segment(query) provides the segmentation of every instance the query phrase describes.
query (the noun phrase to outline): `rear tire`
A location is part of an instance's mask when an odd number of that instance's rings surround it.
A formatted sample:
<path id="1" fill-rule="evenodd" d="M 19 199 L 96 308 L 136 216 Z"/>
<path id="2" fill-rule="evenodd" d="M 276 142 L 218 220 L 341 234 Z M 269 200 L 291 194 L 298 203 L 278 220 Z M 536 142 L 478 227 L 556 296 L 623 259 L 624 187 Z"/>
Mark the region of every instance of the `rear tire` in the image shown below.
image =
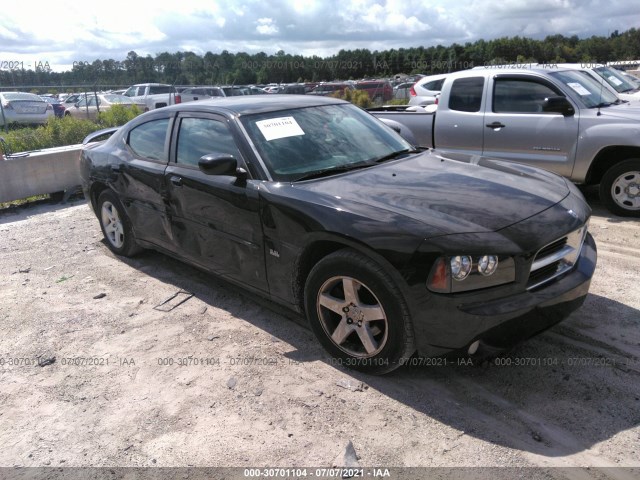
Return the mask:
<path id="1" fill-rule="evenodd" d="M 115 194 L 110 190 L 105 190 L 99 195 L 97 203 L 98 207 L 98 216 L 101 228 L 108 247 L 115 254 L 127 257 L 133 256 L 143 250 L 136 243 L 132 228 L 131 223 L 121 203 Z"/>
<path id="2" fill-rule="evenodd" d="M 607 170 L 601 180 L 600 187 L 600 199 L 607 209 L 616 215 L 628 217 L 640 217 L 640 159 L 626 159 Z"/>
<path id="3" fill-rule="evenodd" d="M 351 249 L 344 249 L 331 254 L 319 261 L 311 271 L 305 284 L 305 306 L 307 317 L 316 336 L 325 349 L 333 356 L 333 363 L 371 374 L 381 374 L 389 372 L 403 364 L 415 351 L 413 330 L 408 309 L 400 291 L 386 270 L 370 258 Z"/>

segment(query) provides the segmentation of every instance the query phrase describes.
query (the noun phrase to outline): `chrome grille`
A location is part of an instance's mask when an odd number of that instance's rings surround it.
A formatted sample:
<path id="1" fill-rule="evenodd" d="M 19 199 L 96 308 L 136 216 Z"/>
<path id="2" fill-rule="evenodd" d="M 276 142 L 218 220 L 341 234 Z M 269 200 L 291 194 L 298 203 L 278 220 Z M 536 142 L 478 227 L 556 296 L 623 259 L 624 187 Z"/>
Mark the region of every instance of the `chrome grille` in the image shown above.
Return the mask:
<path id="1" fill-rule="evenodd" d="M 584 226 L 573 232 L 546 245 L 537 252 L 531 267 L 529 278 L 527 284 L 527 291 L 540 287 L 572 269 L 576 262 L 580 254 L 588 228 L 588 221 Z"/>

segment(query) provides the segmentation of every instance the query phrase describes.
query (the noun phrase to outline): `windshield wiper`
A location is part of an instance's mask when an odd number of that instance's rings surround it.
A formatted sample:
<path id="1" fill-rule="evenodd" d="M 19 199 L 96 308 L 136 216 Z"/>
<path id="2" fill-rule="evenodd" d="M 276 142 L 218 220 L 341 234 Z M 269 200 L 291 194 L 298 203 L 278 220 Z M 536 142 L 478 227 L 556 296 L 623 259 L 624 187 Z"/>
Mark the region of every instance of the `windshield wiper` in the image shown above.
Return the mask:
<path id="1" fill-rule="evenodd" d="M 402 155 L 407 154 L 419 153 L 423 150 L 419 149 L 414 149 L 404 149 L 399 151 L 393 152 L 387 155 L 380 157 L 376 159 L 372 160 L 372 162 L 379 163 L 393 159 L 394 159 Z"/>
<path id="2" fill-rule="evenodd" d="M 367 168 L 398 157 L 407 154 L 419 153 L 424 150 L 420 148 L 415 148 L 413 149 L 405 149 L 391 153 L 387 155 L 368 161 L 360 162 L 339 166 L 332 167 L 308 173 L 294 180 L 295 181 L 299 181 L 306 180 L 328 176 L 339 173 L 342 173 L 358 169 Z"/>
<path id="3" fill-rule="evenodd" d="M 332 167 L 312 172 L 304 175 L 294 180 L 294 181 L 311 180 L 309 179 L 319 178 L 336 174 L 369 167 L 370 167 L 376 164 L 372 162 L 357 162 L 359 163 L 350 164 L 339 166 Z"/>
<path id="4" fill-rule="evenodd" d="M 602 102 L 596 105 L 594 105 L 588 108 L 594 109 L 595 108 L 602 108 L 610 106 L 615 103 L 617 104 L 618 101 L 614 102 Z"/>

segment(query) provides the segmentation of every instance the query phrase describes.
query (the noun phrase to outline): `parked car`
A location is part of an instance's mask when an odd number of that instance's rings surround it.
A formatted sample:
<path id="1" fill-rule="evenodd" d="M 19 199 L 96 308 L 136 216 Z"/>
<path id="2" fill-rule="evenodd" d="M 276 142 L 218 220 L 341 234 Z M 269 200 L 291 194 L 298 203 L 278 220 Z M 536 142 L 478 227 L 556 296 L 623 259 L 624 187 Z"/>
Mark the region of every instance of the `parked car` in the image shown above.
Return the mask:
<path id="1" fill-rule="evenodd" d="M 205 86 L 203 87 L 193 87 L 187 88 L 181 92 L 181 96 L 182 102 L 187 102 L 208 99 L 214 97 L 222 97 L 226 96 L 225 93 L 221 87 L 209 86 L 210 87 Z"/>
<path id="2" fill-rule="evenodd" d="M 170 105 L 181 103 L 181 96 L 176 92 L 175 88 L 171 85 L 155 83 L 146 83 L 131 86 L 125 91 L 123 95 L 131 98 L 136 103 L 141 104 L 145 104 L 145 111 L 164 107 Z"/>
<path id="3" fill-rule="evenodd" d="M 618 97 L 624 100 L 637 102 L 640 101 L 640 87 L 632 80 L 627 78 L 620 72 L 614 68 L 602 65 L 597 66 L 591 66 L 590 70 L 594 72 L 610 86 L 616 93 Z"/>
<path id="4" fill-rule="evenodd" d="M 45 124 L 54 114 L 53 106 L 35 94 L 15 91 L 9 91 L 7 92 L 0 92 L 0 124 L 2 126 L 14 123 L 21 124 Z"/>
<path id="5" fill-rule="evenodd" d="M 303 95 L 307 93 L 307 90 L 304 84 L 286 84 L 288 85 L 283 85 L 281 89 L 278 93 L 285 94 L 296 94 Z"/>
<path id="6" fill-rule="evenodd" d="M 97 118 L 99 112 L 105 112 L 114 105 L 124 105 L 131 108 L 135 106 L 143 113 L 146 104 L 142 103 L 136 103 L 130 98 L 122 95 L 108 94 L 98 94 L 84 96 L 71 108 L 68 111 L 71 116 L 78 118 L 82 118 L 94 120 Z"/>
<path id="7" fill-rule="evenodd" d="M 640 88 L 640 78 L 625 71 L 617 70 L 624 78 L 636 88 Z"/>
<path id="8" fill-rule="evenodd" d="M 407 100 L 410 98 L 410 90 L 413 86 L 415 82 L 405 82 L 397 85 L 393 87 L 394 95 L 393 94 L 394 99 L 398 99 Z"/>
<path id="9" fill-rule="evenodd" d="M 640 217 L 640 109 L 622 101 L 589 72 L 582 68 L 555 66 L 549 67 L 518 68 L 484 67 L 449 74 L 444 83 L 436 112 L 380 111 L 373 113 L 398 130 L 415 145 L 437 148 L 442 151 L 502 159 L 544 168 L 564 176 L 578 184 L 600 185 L 600 197 L 604 205 L 615 215 Z"/>
<path id="10" fill-rule="evenodd" d="M 72 93 L 67 95 L 61 103 L 65 108 L 66 110 L 70 110 L 70 108 L 80 101 L 81 98 L 91 95 L 98 94 L 93 92 L 83 92 L 81 93 Z"/>
<path id="11" fill-rule="evenodd" d="M 426 76 L 417 81 L 410 90 L 410 96 L 409 105 L 416 106 L 423 106 L 436 103 L 436 99 L 440 94 L 444 82 L 447 77 L 447 74 Z"/>
<path id="12" fill-rule="evenodd" d="M 256 95 L 265 94 L 266 92 L 259 88 L 254 86 L 249 86 L 238 85 L 234 86 L 215 86 L 193 87 L 187 88 L 181 92 L 180 97 L 181 95 L 182 102 L 186 102 L 198 100 L 209 99 L 215 97 L 240 96 L 245 95 Z"/>
<path id="13" fill-rule="evenodd" d="M 337 92 L 343 93 L 347 90 L 353 90 L 354 88 L 352 84 L 348 83 L 339 83 L 330 82 L 326 83 L 322 83 L 318 85 L 311 91 L 306 94 L 320 96 L 327 96 L 335 94 Z"/>
<path id="14" fill-rule="evenodd" d="M 393 99 L 393 88 L 388 80 L 367 80 L 358 82 L 355 85 L 355 89 L 365 91 L 373 102 L 380 103 Z"/>
<path id="15" fill-rule="evenodd" d="M 220 87 L 224 93 L 224 96 L 239 96 L 248 95 L 263 94 L 267 92 L 257 90 L 261 90 L 254 87 L 240 85 L 233 85 L 231 86 L 224 86 Z"/>
<path id="16" fill-rule="evenodd" d="M 508 347 L 559 322 L 584 302 L 596 264 L 596 246 L 587 228 L 591 210 L 577 188 L 563 178 L 540 169 L 467 155 L 444 156 L 433 150 L 415 149 L 392 129 L 354 105 L 338 99 L 295 95 L 267 95 L 258 97 L 236 97 L 181 104 L 143 114 L 115 131 L 109 141 L 86 145 L 81 152 L 80 171 L 84 193 L 98 219 L 108 247 L 117 255 L 130 256 L 146 247 L 165 252 L 306 315 L 318 339 L 339 364 L 371 373 L 385 373 L 403 364 L 414 353 L 433 357 L 453 351 L 474 354 Z"/>
<path id="17" fill-rule="evenodd" d="M 53 107 L 54 115 L 59 118 L 63 118 L 66 113 L 66 108 L 60 101 L 53 97 L 49 96 L 41 96 L 42 99 Z"/>

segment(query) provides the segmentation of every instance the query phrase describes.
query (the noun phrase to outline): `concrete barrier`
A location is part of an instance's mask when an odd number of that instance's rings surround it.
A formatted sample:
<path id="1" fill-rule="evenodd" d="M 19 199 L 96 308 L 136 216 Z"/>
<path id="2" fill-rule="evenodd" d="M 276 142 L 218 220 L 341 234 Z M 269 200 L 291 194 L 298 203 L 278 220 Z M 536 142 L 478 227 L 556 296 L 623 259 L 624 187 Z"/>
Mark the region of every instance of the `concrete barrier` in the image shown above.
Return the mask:
<path id="1" fill-rule="evenodd" d="M 53 148 L 18 154 L 14 157 L 10 157 L 0 160 L 0 202 L 6 202 L 26 198 L 31 196 L 72 190 L 81 184 L 79 169 L 79 158 L 82 144 Z"/>

